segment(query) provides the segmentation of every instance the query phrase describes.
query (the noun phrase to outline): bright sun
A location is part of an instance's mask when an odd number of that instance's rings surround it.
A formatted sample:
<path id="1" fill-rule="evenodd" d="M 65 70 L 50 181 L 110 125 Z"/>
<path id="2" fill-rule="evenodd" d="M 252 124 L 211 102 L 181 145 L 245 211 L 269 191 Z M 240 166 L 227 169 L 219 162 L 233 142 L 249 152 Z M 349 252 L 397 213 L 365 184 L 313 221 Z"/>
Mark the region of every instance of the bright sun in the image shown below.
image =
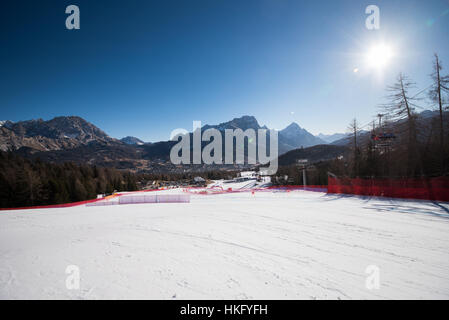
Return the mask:
<path id="1" fill-rule="evenodd" d="M 391 48 L 388 46 L 384 44 L 377 44 L 379 45 L 372 46 L 368 52 L 366 56 L 366 61 L 368 66 L 371 68 L 375 69 L 380 70 L 387 66 L 393 56 L 393 52 Z"/>

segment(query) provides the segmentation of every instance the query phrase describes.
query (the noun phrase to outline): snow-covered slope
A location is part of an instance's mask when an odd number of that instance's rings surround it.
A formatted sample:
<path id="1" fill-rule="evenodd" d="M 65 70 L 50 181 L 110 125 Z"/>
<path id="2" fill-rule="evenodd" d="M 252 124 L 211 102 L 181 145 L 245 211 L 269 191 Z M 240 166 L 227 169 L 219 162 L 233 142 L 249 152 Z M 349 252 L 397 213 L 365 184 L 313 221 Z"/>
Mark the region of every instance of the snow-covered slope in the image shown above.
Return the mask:
<path id="1" fill-rule="evenodd" d="M 213 196 L 192 195 L 190 204 L 151 204 L 12 211 L 0 213 L 0 299 L 30 298 L 97 299 L 135 298 L 166 299 L 396 299 L 449 298 L 449 224 L 448 205 L 421 201 L 406 201 L 354 198 L 300 191 L 291 193 L 272 192 L 226 194 Z M 78 265 L 80 273 L 80 290 L 66 289 L 66 268 L 70 265 Z M 367 266 L 378 266 L 380 273 L 380 290 L 370 290 L 366 288 Z M 169 190 L 175 193 L 181 190 Z"/>

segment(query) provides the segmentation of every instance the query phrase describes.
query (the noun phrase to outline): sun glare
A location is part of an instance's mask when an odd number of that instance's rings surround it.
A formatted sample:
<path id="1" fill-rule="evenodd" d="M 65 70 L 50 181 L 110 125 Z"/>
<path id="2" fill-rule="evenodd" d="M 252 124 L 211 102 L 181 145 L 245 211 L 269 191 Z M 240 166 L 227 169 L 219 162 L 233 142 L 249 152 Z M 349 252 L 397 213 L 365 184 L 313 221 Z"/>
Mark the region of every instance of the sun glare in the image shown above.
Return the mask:
<path id="1" fill-rule="evenodd" d="M 375 69 L 380 70 L 386 67 L 391 60 L 393 56 L 393 52 L 391 48 L 388 46 L 384 44 L 377 44 L 379 45 L 372 46 L 368 52 L 366 56 L 366 61 L 368 66 L 371 68 Z"/>

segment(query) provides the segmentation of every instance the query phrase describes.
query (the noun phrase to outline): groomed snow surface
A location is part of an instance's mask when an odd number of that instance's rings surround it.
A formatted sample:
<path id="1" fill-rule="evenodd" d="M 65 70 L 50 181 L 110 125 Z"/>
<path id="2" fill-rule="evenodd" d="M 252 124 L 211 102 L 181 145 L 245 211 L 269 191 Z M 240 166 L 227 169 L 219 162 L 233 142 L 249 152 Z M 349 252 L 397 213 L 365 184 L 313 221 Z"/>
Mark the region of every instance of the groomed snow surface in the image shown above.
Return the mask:
<path id="1" fill-rule="evenodd" d="M 147 204 L 8 211 L 0 213 L 0 298 L 5 299 L 360 299 L 449 299 L 449 204 L 420 201 L 412 201 L 350 197 L 302 191 L 290 192 L 252 192 L 215 195 L 192 195 L 190 203 L 168 204 Z M 80 273 L 80 287 L 77 291 L 66 288 L 66 268 L 70 265 L 78 266 Z M 374 275 L 365 273 L 369 265 L 379 269 L 379 290 L 366 285 L 367 277 Z M 164 192 L 182 193 L 181 189 Z"/>

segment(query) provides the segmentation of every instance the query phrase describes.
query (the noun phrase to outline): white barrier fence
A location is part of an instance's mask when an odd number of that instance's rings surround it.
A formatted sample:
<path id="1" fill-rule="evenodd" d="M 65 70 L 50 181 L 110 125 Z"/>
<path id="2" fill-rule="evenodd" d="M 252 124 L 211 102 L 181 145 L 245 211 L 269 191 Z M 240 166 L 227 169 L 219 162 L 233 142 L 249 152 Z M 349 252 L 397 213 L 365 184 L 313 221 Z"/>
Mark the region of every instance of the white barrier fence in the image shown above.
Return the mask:
<path id="1" fill-rule="evenodd" d="M 186 194 L 160 194 L 158 195 L 126 195 L 119 197 L 119 204 L 128 204 L 149 203 L 190 203 L 190 195 Z"/>
<path id="2" fill-rule="evenodd" d="M 142 195 L 144 194 L 137 195 L 124 195 L 119 197 L 118 200 L 112 201 L 100 201 L 88 204 L 85 206 L 102 206 L 128 204 L 158 203 L 190 203 L 190 194 L 170 194 L 148 195 Z"/>

